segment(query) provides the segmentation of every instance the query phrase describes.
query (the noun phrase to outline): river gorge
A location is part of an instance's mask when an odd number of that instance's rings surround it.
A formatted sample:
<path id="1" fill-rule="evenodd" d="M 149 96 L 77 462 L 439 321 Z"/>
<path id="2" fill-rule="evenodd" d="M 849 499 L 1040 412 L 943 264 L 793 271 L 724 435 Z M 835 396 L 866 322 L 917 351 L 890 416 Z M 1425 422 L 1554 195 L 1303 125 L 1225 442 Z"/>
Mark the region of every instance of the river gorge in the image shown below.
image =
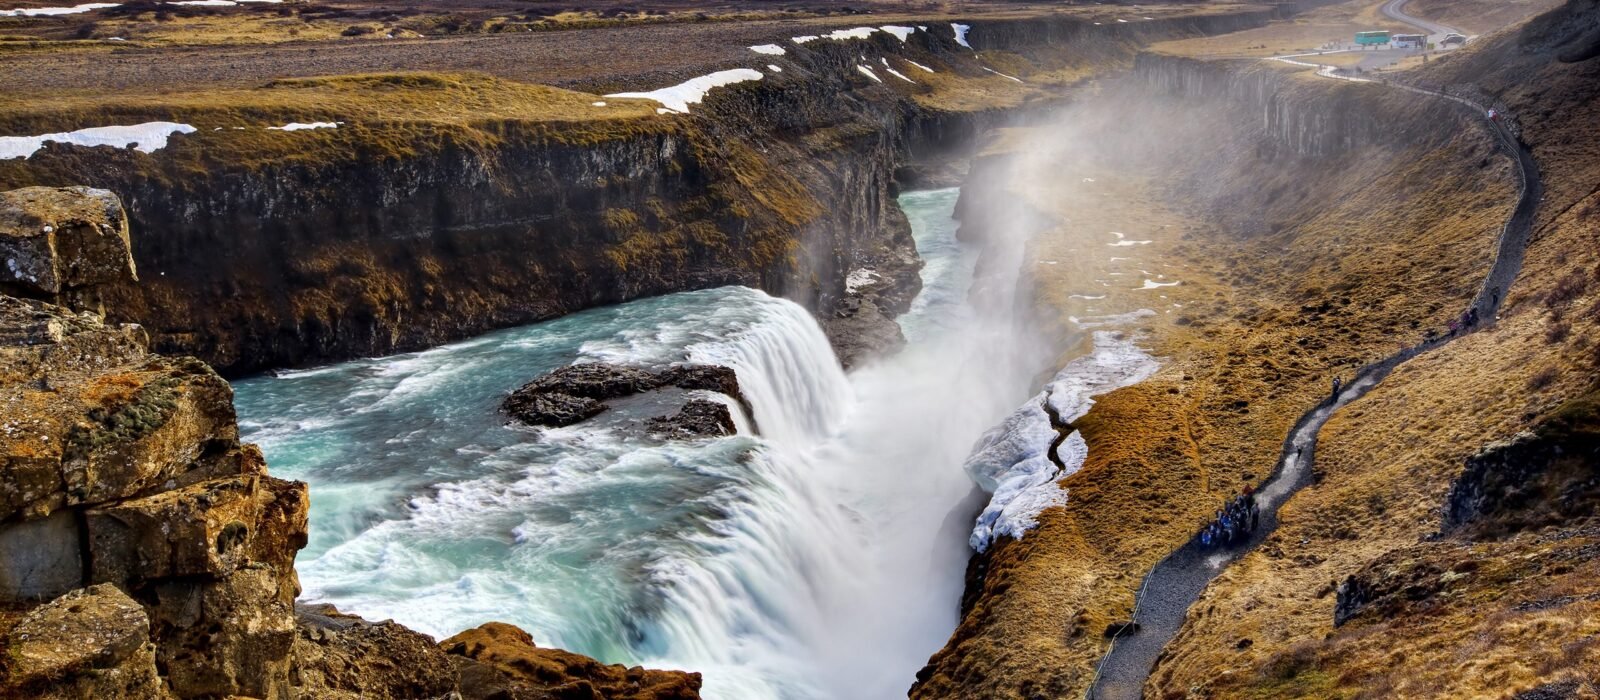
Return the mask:
<path id="1" fill-rule="evenodd" d="M 298 565 L 307 598 L 373 619 L 389 618 L 442 638 L 491 620 L 511 621 L 545 642 L 611 662 L 701 671 L 707 698 L 879 698 L 899 694 L 955 626 L 971 523 L 983 503 L 961 466 L 976 439 L 1026 397 L 1049 356 L 1019 326 L 1010 297 L 1018 291 L 1017 259 L 995 285 L 1010 291 L 984 311 L 972 299 L 976 246 L 956 240 L 955 189 L 905 193 L 900 197 L 922 259 L 922 291 L 899 321 L 910 344 L 900 352 L 844 374 L 814 319 L 795 303 L 740 286 L 686 292 L 601 308 L 416 353 L 292 371 L 235 382 L 243 437 L 260 445 L 277 473 L 312 484 L 311 540 Z M 739 436 L 669 443 L 630 435 L 619 424 L 664 409 L 626 404 L 578 426 L 536 430 L 511 424 L 495 407 L 507 392 L 542 372 L 585 360 L 651 367 L 686 361 L 734 367 L 755 416 L 738 416 Z"/>

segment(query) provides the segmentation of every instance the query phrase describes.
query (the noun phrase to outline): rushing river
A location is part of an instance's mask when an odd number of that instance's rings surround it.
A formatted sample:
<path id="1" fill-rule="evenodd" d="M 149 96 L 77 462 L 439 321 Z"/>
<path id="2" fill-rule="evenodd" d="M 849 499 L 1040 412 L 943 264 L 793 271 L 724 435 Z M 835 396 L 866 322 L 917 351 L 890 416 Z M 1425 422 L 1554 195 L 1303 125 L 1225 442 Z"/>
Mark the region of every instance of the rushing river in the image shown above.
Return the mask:
<path id="1" fill-rule="evenodd" d="M 236 401 L 246 438 L 263 446 L 274 474 L 312 484 L 311 542 L 297 560 L 305 596 L 369 618 L 391 618 L 440 638 L 494 619 L 522 626 L 542 645 L 563 647 L 611 662 L 702 671 L 706 697 L 721 700 L 872 699 L 903 696 L 914 675 L 954 628 L 973 515 L 982 505 L 961 465 L 977 438 L 1027 396 L 1037 364 L 1005 314 L 973 308 L 975 254 L 954 239 L 956 189 L 903 195 L 925 265 L 923 292 L 901 321 L 910 343 L 906 351 L 845 375 L 813 319 L 793 303 L 740 287 L 682 293 L 584 312 L 418 353 L 358 361 L 237 382 Z M 584 359 L 648 365 L 690 361 L 735 368 L 761 432 L 718 439 L 664 443 L 616 430 L 616 421 L 666 413 L 662 406 L 624 405 L 593 423 L 544 431 L 510 425 L 496 407 L 505 394 L 543 372 Z"/>

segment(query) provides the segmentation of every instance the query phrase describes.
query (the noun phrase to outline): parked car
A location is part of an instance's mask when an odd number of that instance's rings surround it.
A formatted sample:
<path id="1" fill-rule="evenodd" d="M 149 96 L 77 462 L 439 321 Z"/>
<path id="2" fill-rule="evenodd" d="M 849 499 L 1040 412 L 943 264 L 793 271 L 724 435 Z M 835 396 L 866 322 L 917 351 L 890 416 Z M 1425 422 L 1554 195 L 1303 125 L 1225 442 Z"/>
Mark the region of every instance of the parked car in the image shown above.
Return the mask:
<path id="1" fill-rule="evenodd" d="M 1439 42 L 1439 46 L 1458 46 L 1466 43 L 1467 37 L 1458 33 L 1447 33 Z"/>

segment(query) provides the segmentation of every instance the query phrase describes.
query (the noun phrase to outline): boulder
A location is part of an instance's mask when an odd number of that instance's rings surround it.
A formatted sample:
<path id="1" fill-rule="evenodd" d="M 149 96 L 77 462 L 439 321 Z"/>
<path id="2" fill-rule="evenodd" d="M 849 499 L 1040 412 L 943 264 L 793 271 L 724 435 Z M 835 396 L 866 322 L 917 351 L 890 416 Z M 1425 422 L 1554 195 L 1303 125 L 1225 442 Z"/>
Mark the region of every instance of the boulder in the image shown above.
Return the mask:
<path id="1" fill-rule="evenodd" d="M 340 700 L 377 700 L 448 697 L 457 690 L 457 661 L 444 653 L 432 638 L 391 622 L 369 622 L 358 617 L 343 614 L 330 605 L 301 605 L 296 608 L 296 630 L 291 677 L 298 696 Z"/>
<path id="2" fill-rule="evenodd" d="M 136 279 L 136 271 L 131 254 L 127 218 L 117 197 L 110 191 L 85 187 L 48 188 L 32 187 L 0 193 L 0 257 L 6 261 L 0 271 L 0 286 L 27 296 L 54 296 L 76 289 Z"/>
<path id="3" fill-rule="evenodd" d="M 589 657 L 557 649 L 539 648 L 527 632 L 506 623 L 491 622 L 448 638 L 439 645 L 448 653 L 465 657 L 498 671 L 510 680 L 500 691 L 500 697 L 521 698 L 592 698 L 600 700 L 697 700 L 701 684 L 701 674 L 676 671 L 664 671 L 603 664 Z"/>
<path id="4" fill-rule="evenodd" d="M 221 576 L 248 562 L 261 509 L 256 476 L 214 480 L 87 510 L 86 517 L 93 580 L 124 585 L 177 576 Z"/>
<path id="5" fill-rule="evenodd" d="M 112 585 L 99 585 L 70 592 L 30 612 L 5 636 L 6 659 L 0 677 L 0 696 L 44 698 L 170 698 L 158 675 L 147 616 L 142 606 Z"/>
<path id="6" fill-rule="evenodd" d="M 736 428 L 731 414 L 726 405 L 713 401 L 702 399 L 692 399 L 685 404 L 677 414 L 670 416 L 663 416 L 650 419 L 648 423 L 648 429 L 652 434 L 671 439 L 688 439 L 723 436 L 735 434 Z"/>

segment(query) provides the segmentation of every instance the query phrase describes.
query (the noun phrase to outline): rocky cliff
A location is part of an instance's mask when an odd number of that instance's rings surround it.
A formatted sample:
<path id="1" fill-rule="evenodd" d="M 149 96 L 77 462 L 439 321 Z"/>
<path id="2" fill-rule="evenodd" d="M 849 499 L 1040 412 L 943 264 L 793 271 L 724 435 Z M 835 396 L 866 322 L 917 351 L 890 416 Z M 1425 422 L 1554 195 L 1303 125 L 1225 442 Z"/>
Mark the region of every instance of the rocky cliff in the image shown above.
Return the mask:
<path id="1" fill-rule="evenodd" d="M 275 81 L 234 99 L 252 101 L 231 112 L 197 96 L 176 105 L 123 106 L 113 110 L 124 121 L 165 118 L 194 122 L 199 129 L 155 153 L 49 145 L 29 159 L 0 162 L 0 187 L 90 184 L 116 192 L 128 204 L 143 284 L 114 284 L 106 291 L 113 319 L 145 325 L 160 352 L 195 354 L 228 374 L 420 348 L 500 327 L 545 319 L 589 307 L 688 289 L 743 283 L 800 301 L 822 320 L 846 361 L 899 340 L 892 320 L 916 293 L 918 263 L 904 218 L 894 203 L 896 167 L 904 162 L 937 162 L 967 138 L 1098 72 L 1124 66 L 1140 45 L 1151 40 L 1260 25 L 1272 11 L 1246 7 L 1102 28 L 1071 18 L 974 21 L 971 35 L 982 54 L 956 44 L 947 32 L 918 31 L 903 42 L 883 31 L 866 40 L 820 41 L 789 50 L 760 81 L 717 89 L 689 115 L 431 119 L 416 116 L 377 118 L 310 133 L 248 141 L 236 132 L 263 119 L 311 119 L 278 106 L 312 90 L 334 89 L 446 105 L 500 89 L 489 77 L 405 75 Z M 14 118 L 13 129 L 59 129 L 48 113 Z M 867 75 L 857 66 L 887 67 L 892 59 L 917 80 Z M 994 73 L 984 61 L 1024 76 L 1027 84 Z M 851 272 L 871 283 L 847 287 Z"/>
<path id="2" fill-rule="evenodd" d="M 308 502 L 306 484 L 272 478 L 257 447 L 239 442 L 230 385 L 199 359 L 152 354 L 141 326 L 106 323 L 98 314 L 69 308 L 97 285 L 132 281 L 126 218 L 114 194 L 79 187 L 67 190 L 33 189 L 0 194 L 0 239 L 13 263 L 7 291 L 28 290 L 33 300 L 0 294 L 0 637 L 0 696 L 54 698 L 364 697 L 581 698 L 697 698 L 699 675 L 606 666 L 575 654 L 537 648 L 525 633 L 500 625 L 483 633 L 511 637 L 488 657 L 480 647 L 445 646 L 393 623 L 371 623 L 326 609 L 296 610 L 295 553 L 306 544 Z"/>

